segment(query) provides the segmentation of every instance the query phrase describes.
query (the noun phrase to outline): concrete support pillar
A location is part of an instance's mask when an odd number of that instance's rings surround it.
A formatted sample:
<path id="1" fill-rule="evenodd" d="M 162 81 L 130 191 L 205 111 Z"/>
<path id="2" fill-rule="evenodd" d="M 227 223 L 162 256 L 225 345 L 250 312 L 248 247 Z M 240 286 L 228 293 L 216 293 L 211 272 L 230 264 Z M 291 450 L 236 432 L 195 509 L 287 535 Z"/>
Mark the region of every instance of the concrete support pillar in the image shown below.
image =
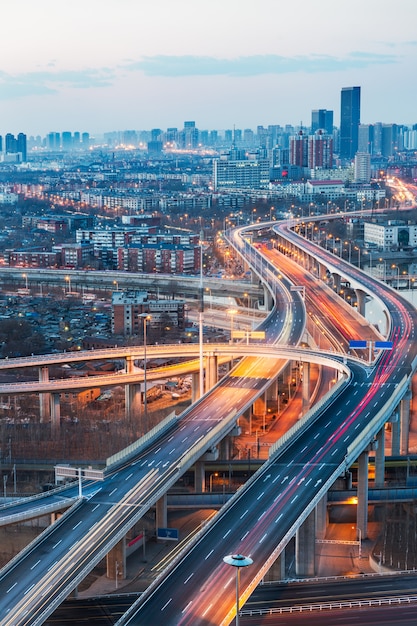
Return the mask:
<path id="1" fill-rule="evenodd" d="M 391 454 L 394 456 L 399 456 L 400 454 L 401 427 L 401 425 L 398 413 L 394 413 L 390 419 L 391 425 Z"/>
<path id="2" fill-rule="evenodd" d="M 227 436 L 222 439 L 218 445 L 219 449 L 219 457 L 222 461 L 226 460 L 230 460 L 230 453 L 231 441 L 229 436 Z"/>
<path id="3" fill-rule="evenodd" d="M 134 373 L 134 357 L 130 355 L 129 355 L 125 357 L 125 366 L 126 372 L 127 374 L 131 374 Z"/>
<path id="4" fill-rule="evenodd" d="M 50 395 L 50 409 L 52 429 L 58 431 L 60 427 L 60 397 L 58 393 L 54 393 Z"/>
<path id="5" fill-rule="evenodd" d="M 410 418 L 410 407 L 411 393 L 409 390 L 404 396 L 400 403 L 400 455 L 407 455 L 409 450 L 409 440 Z"/>
<path id="6" fill-rule="evenodd" d="M 272 307 L 273 301 L 271 294 L 268 289 L 264 286 L 264 305 L 265 311 L 271 311 Z"/>
<path id="7" fill-rule="evenodd" d="M 201 493 L 205 492 L 205 463 L 202 461 L 197 461 L 194 466 L 194 470 L 195 476 L 194 480 L 195 486 L 195 493 Z"/>
<path id="8" fill-rule="evenodd" d="M 200 374 L 199 372 L 196 372 L 192 373 L 192 378 L 191 399 L 192 403 L 196 402 L 199 399 L 200 395 Z"/>
<path id="9" fill-rule="evenodd" d="M 327 492 L 319 502 L 316 507 L 316 535 L 318 539 L 325 539 L 326 531 L 328 523 L 327 498 Z"/>
<path id="10" fill-rule="evenodd" d="M 117 586 L 117 581 L 126 579 L 126 542 L 124 538 L 118 542 L 109 552 L 106 559 L 107 565 L 107 578 L 115 580 L 116 588 Z"/>
<path id="11" fill-rule="evenodd" d="M 167 517 L 167 494 L 164 494 L 156 503 L 156 528 L 166 528 L 168 524 Z"/>
<path id="12" fill-rule="evenodd" d="M 308 411 L 310 404 L 310 363 L 304 361 L 303 366 L 302 392 L 302 413 L 304 414 Z"/>
<path id="13" fill-rule="evenodd" d="M 252 426 L 253 407 L 251 406 L 244 412 L 243 417 L 247 420 L 248 426 L 247 430 L 249 434 L 250 435 L 251 435 L 253 430 Z"/>
<path id="14" fill-rule="evenodd" d="M 218 381 L 218 359 L 217 355 L 211 355 L 207 357 L 206 363 L 206 386 L 205 391 L 207 392 L 213 388 Z"/>
<path id="15" fill-rule="evenodd" d="M 355 292 L 358 305 L 357 309 L 359 313 L 363 316 L 365 316 L 365 312 L 366 294 L 361 290 L 356 288 Z"/>
<path id="16" fill-rule="evenodd" d="M 141 384 L 129 384 L 125 386 L 125 408 L 126 416 L 132 419 L 139 416 L 141 412 L 142 401 L 141 392 Z"/>
<path id="17" fill-rule="evenodd" d="M 341 276 L 338 274 L 334 274 L 336 273 L 332 274 L 333 282 L 336 291 L 338 294 L 340 290 L 341 280 Z"/>
<path id="18" fill-rule="evenodd" d="M 316 515 L 315 510 L 313 510 L 297 531 L 296 534 L 296 564 L 296 575 L 302 577 L 315 576 L 315 519 Z"/>
<path id="19" fill-rule="evenodd" d="M 276 560 L 265 575 L 264 577 L 264 581 L 279 581 L 285 579 L 285 548 L 280 554 Z"/>
<path id="20" fill-rule="evenodd" d="M 386 428 L 382 427 L 376 436 L 377 446 L 375 454 L 375 487 L 383 487 L 385 480 L 385 429 Z"/>
<path id="21" fill-rule="evenodd" d="M 366 449 L 359 457 L 358 462 L 358 479 L 357 496 L 358 500 L 357 509 L 357 521 L 358 537 L 360 535 L 363 541 L 367 537 L 368 523 L 368 467 L 369 453 Z"/>
<path id="22" fill-rule="evenodd" d="M 40 422 L 49 422 L 51 416 L 50 413 L 51 393 L 39 393 Z M 43 366 L 39 368 L 39 382 L 49 382 L 49 371 L 48 366 Z"/>

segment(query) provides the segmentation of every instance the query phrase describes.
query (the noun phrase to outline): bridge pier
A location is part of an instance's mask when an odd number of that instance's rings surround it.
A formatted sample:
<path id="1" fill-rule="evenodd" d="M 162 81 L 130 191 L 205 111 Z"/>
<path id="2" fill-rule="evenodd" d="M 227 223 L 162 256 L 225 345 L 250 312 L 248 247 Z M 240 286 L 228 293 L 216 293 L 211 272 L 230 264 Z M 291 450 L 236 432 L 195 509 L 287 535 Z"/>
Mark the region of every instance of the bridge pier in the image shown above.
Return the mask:
<path id="1" fill-rule="evenodd" d="M 50 393 L 40 393 L 39 396 L 40 418 L 40 422 L 49 422 L 51 415 L 50 411 L 51 395 Z M 39 382 L 49 382 L 49 371 L 48 366 L 40 366 L 39 369 Z"/>
<path id="2" fill-rule="evenodd" d="M 317 511 L 313 510 L 299 528 L 296 533 L 296 551 L 295 559 L 296 575 L 302 577 L 310 577 L 315 575 L 315 550 L 316 512 Z"/>
<path id="3" fill-rule="evenodd" d="M 125 387 L 125 409 L 126 417 L 133 419 L 140 416 L 142 407 L 142 399 L 141 384 L 126 384 Z"/>
<path id="4" fill-rule="evenodd" d="M 168 523 L 167 508 L 167 494 L 165 493 L 156 503 L 155 509 L 156 509 L 155 521 L 156 523 L 156 528 L 167 528 Z"/>
<path id="5" fill-rule="evenodd" d="M 205 492 L 205 465 L 204 461 L 198 460 L 194 465 L 194 475 L 195 493 L 201 493 Z"/>
<path id="6" fill-rule="evenodd" d="M 375 487 L 383 487 L 385 482 L 385 430 L 384 425 L 378 433 L 376 438 L 377 446 L 375 454 Z"/>
<path id="7" fill-rule="evenodd" d="M 410 419 L 410 403 L 412 396 L 411 390 L 409 389 L 402 399 L 400 403 L 400 454 L 407 455 L 409 450 L 409 441 Z"/>
<path id="8" fill-rule="evenodd" d="M 355 289 L 355 292 L 357 300 L 358 305 L 357 307 L 358 313 L 364 317 L 365 317 L 365 312 L 366 296 L 365 292 L 360 289 Z"/>
<path id="9" fill-rule="evenodd" d="M 116 589 L 118 580 L 124 580 L 126 577 L 126 540 L 124 536 L 108 553 L 106 557 L 107 573 L 107 578 L 112 579 L 116 581 Z"/>
<path id="10" fill-rule="evenodd" d="M 218 359 L 217 355 L 212 354 L 206 357 L 206 369 L 205 390 L 206 392 L 210 391 L 215 385 L 218 381 Z"/>
<path id="11" fill-rule="evenodd" d="M 196 402 L 200 397 L 200 373 L 198 372 L 193 372 L 192 375 L 191 399 L 192 403 Z"/>
<path id="12" fill-rule="evenodd" d="M 391 423 L 391 453 L 394 457 L 400 455 L 400 423 L 399 416 L 397 412 L 396 412 L 391 415 L 389 422 Z"/>
<path id="13" fill-rule="evenodd" d="M 369 451 L 365 450 L 358 458 L 358 479 L 357 496 L 358 500 L 357 507 L 357 523 L 358 535 L 360 535 L 362 540 L 366 539 L 368 527 L 368 471 Z"/>
<path id="14" fill-rule="evenodd" d="M 58 431 L 60 427 L 60 393 L 54 393 L 50 395 L 50 403 L 51 423 L 53 431 Z"/>
<path id="15" fill-rule="evenodd" d="M 309 362 L 303 362 L 302 389 L 302 414 L 304 415 L 308 410 L 310 406 L 310 396 L 311 398 L 310 389 L 310 376 L 311 370 Z"/>
<path id="16" fill-rule="evenodd" d="M 328 521 L 327 496 L 327 492 L 318 503 L 316 507 L 316 534 L 317 538 L 321 539 L 325 538 Z"/>

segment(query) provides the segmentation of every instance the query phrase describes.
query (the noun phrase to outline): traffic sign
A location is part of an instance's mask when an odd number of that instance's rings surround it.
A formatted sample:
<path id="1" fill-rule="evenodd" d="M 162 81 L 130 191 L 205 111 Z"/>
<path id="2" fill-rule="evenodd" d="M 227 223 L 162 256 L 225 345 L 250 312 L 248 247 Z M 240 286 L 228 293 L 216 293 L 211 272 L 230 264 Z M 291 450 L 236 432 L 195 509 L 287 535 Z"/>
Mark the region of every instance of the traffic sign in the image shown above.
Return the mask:
<path id="1" fill-rule="evenodd" d="M 367 341 L 365 340 L 350 340 L 349 343 L 349 348 L 355 349 L 358 348 L 366 348 L 367 346 Z"/>
<path id="2" fill-rule="evenodd" d="M 391 341 L 375 341 L 374 345 L 375 349 L 390 350 L 393 348 L 393 342 Z"/>
<path id="3" fill-rule="evenodd" d="M 174 528 L 157 528 L 157 539 L 162 539 L 167 540 L 178 541 L 179 537 L 179 533 L 178 529 Z"/>

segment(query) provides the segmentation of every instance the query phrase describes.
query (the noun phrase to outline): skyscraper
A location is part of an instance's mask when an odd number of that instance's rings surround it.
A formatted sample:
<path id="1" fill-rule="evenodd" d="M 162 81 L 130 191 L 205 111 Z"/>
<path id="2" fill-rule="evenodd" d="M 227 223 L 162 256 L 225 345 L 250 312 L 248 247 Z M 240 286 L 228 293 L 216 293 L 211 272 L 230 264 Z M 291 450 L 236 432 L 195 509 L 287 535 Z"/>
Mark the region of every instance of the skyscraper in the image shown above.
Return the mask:
<path id="1" fill-rule="evenodd" d="M 339 155 L 341 159 L 352 159 L 358 149 L 358 130 L 360 122 L 360 86 L 343 88 L 341 92 L 341 104 L 340 127 L 340 151 Z"/>
<path id="2" fill-rule="evenodd" d="M 318 130 L 325 130 L 327 134 L 331 136 L 333 132 L 333 110 L 319 109 L 317 110 L 312 110 L 311 133 L 314 134 Z"/>

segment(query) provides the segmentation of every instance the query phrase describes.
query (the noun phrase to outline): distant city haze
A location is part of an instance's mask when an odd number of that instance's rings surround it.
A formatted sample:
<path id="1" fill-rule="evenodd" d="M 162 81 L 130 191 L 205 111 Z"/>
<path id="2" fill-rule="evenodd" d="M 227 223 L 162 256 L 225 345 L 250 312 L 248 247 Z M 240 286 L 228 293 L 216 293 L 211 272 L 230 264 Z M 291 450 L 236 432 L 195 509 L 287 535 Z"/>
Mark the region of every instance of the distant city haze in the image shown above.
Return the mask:
<path id="1" fill-rule="evenodd" d="M 361 85 L 361 123 L 379 123 L 416 124 L 417 83 L 415 79 L 417 63 L 416 1 L 352 0 L 348 3 L 336 3 L 331 0 L 281 2 L 277 0 L 64 0 L 3 0 L 2 19 L 0 86 L 0 134 L 24 132 L 28 135 L 45 135 L 52 131 L 85 131 L 97 136 L 111 130 L 181 127 L 184 120 L 192 119 L 200 129 L 255 128 L 259 124 L 310 124 L 312 109 L 335 110 L 335 125 L 340 125 L 340 91 L 344 86 Z"/>

